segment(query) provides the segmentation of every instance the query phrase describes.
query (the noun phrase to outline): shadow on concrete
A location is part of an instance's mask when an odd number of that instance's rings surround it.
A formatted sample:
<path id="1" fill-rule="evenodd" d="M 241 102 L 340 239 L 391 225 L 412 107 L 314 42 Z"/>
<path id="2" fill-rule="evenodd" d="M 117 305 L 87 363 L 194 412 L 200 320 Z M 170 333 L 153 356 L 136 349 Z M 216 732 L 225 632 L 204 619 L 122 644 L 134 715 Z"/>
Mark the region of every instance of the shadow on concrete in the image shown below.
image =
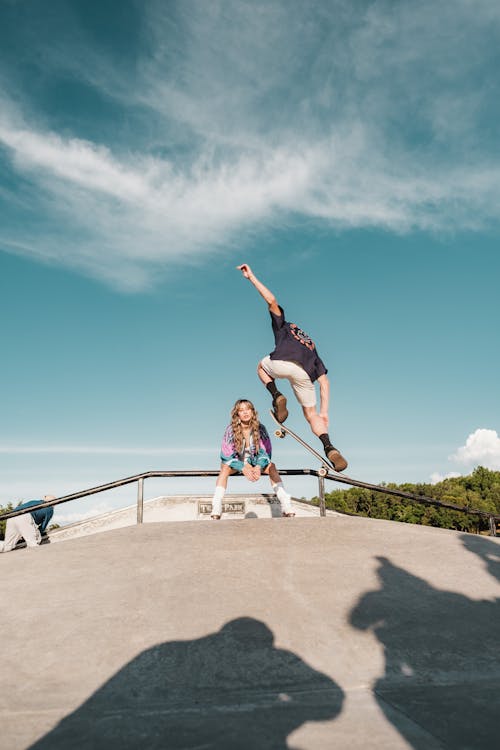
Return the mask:
<path id="1" fill-rule="evenodd" d="M 282 508 L 281 503 L 277 502 L 270 502 L 269 505 L 270 505 L 271 515 L 272 518 L 282 518 L 282 514 L 283 512 Z"/>
<path id="2" fill-rule="evenodd" d="M 32 750 L 66 750 L 74 746 L 82 750 L 160 750 L 200 749 L 207 750 L 286 750 L 288 735 L 306 722 L 332 720 L 340 713 L 344 696 L 342 690 L 326 675 L 310 667 L 294 653 L 273 647 L 273 633 L 263 622 L 250 618 L 239 618 L 228 623 L 218 632 L 196 640 L 167 642 L 144 651 L 116 674 L 75 711 L 60 722 L 53 730 L 31 746 Z"/>
<path id="3" fill-rule="evenodd" d="M 463 534 L 462 541 L 467 550 L 479 556 L 483 560 L 487 570 L 496 580 L 500 581 L 500 543 L 487 538 L 469 534 Z"/>
<path id="4" fill-rule="evenodd" d="M 383 646 L 385 659 L 385 674 L 376 681 L 374 688 L 375 697 L 388 719 L 413 748 L 428 750 L 430 744 L 455 750 L 490 750 L 500 745 L 500 728 L 498 720 L 498 697 L 500 690 L 499 644 L 500 640 L 500 600 L 474 600 L 460 594 L 434 588 L 425 581 L 392 564 L 388 559 L 380 556 L 378 573 L 381 589 L 364 594 L 351 613 L 350 622 L 356 628 L 372 631 Z M 499 548 L 489 552 L 484 546 L 484 554 L 498 554 Z M 473 544 L 474 549 L 479 553 L 480 548 Z"/>

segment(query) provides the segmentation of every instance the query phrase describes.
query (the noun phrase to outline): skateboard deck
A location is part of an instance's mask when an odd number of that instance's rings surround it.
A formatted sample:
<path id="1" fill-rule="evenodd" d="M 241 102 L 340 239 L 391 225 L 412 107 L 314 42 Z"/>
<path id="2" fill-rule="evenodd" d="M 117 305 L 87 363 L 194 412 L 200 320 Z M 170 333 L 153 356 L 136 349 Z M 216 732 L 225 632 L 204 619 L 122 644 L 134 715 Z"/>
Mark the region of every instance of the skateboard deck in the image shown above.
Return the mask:
<path id="1" fill-rule="evenodd" d="M 278 429 L 274 430 L 275 437 L 283 438 L 287 435 L 289 435 L 299 443 L 303 447 L 318 459 L 322 465 L 322 469 L 319 470 L 320 475 L 325 476 L 330 472 L 338 473 L 325 456 L 323 456 L 294 432 L 284 424 L 279 422 L 276 418 L 272 410 L 270 410 L 270 414 Z"/>

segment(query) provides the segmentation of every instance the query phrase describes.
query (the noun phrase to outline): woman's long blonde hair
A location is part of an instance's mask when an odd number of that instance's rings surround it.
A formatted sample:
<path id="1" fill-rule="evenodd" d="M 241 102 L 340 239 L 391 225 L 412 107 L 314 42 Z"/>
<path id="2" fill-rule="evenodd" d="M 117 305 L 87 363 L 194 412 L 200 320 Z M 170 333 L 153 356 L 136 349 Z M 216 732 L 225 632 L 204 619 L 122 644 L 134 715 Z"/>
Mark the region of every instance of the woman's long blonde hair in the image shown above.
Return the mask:
<path id="1" fill-rule="evenodd" d="M 238 409 L 243 405 L 247 405 L 252 411 L 252 417 L 250 421 L 250 432 L 255 450 L 257 453 L 259 451 L 260 441 L 260 432 L 259 428 L 260 424 L 258 414 L 253 404 L 249 400 L 243 399 L 239 399 L 234 405 L 231 412 L 231 424 L 233 435 L 235 448 L 239 454 L 243 451 L 244 438 L 241 423 L 238 414 Z"/>

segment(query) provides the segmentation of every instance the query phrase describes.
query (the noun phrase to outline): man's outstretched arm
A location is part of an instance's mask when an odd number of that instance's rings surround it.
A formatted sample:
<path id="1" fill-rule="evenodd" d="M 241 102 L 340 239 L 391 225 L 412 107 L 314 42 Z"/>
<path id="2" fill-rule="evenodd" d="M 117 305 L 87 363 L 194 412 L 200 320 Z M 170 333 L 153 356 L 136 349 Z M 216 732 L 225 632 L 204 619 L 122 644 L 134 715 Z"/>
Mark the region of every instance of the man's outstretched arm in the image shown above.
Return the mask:
<path id="1" fill-rule="evenodd" d="M 253 273 L 249 265 L 247 264 L 243 264 L 237 267 L 242 273 L 244 277 L 248 279 L 254 286 L 267 303 L 270 311 L 274 314 L 279 315 L 280 313 L 280 309 L 275 296 L 272 292 L 259 281 Z"/>

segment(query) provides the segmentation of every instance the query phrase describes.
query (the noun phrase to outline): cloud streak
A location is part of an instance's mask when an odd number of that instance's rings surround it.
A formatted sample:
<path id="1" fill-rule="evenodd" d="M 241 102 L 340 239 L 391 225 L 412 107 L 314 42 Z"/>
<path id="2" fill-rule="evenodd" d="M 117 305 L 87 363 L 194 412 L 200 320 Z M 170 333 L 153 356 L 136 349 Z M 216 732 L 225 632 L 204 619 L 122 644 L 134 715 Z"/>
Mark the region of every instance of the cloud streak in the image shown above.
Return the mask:
<path id="1" fill-rule="evenodd" d="M 68 511 L 68 509 L 62 509 L 61 506 L 55 508 L 55 513 L 53 518 L 53 522 L 63 526 L 84 521 L 116 510 L 116 507 L 107 502 L 100 502 L 93 505 L 88 509 L 84 511 Z"/>
<path id="2" fill-rule="evenodd" d="M 42 445 L 0 445 L 0 455 L 41 455 L 45 454 L 64 455 L 113 455 L 120 456 L 133 455 L 162 456 L 173 454 L 177 456 L 207 454 L 213 454 L 213 448 L 191 446 L 187 447 L 131 447 L 109 446 L 69 445 Z"/>
<path id="3" fill-rule="evenodd" d="M 447 479 L 452 478 L 456 478 L 461 475 L 457 472 L 449 472 L 445 474 L 442 474 L 438 472 L 432 472 L 430 478 L 431 484 L 437 484 Z"/>
<path id="4" fill-rule="evenodd" d="M 480 229 L 497 221 L 500 192 L 500 162 L 488 133 L 495 111 L 494 30 L 499 30 L 500 14 L 493 3 L 458 2 L 450 9 L 431 3 L 360 3 L 320 3 L 302 8 L 268 0 L 264 3 L 232 2 L 230 14 L 225 3 L 168 5 L 152 2 L 144 6 L 144 43 L 133 78 L 122 76 L 98 46 L 87 49 L 80 34 L 73 53 L 59 46 L 43 58 L 54 76 L 65 74 L 88 86 L 131 117 L 138 127 L 129 140 L 120 132 L 115 142 L 94 140 L 59 130 L 29 101 L 14 105 L 12 97 L 3 95 L 0 140 L 13 187 L 3 189 L 0 198 L 23 221 L 9 221 L 0 232 L 0 246 L 6 250 L 69 266 L 126 289 L 144 289 L 178 263 L 193 262 L 223 251 L 237 235 L 240 241 L 301 215 L 339 229 L 354 227 L 380 227 L 391 231 Z M 464 54 L 474 42 L 475 56 Z"/>

